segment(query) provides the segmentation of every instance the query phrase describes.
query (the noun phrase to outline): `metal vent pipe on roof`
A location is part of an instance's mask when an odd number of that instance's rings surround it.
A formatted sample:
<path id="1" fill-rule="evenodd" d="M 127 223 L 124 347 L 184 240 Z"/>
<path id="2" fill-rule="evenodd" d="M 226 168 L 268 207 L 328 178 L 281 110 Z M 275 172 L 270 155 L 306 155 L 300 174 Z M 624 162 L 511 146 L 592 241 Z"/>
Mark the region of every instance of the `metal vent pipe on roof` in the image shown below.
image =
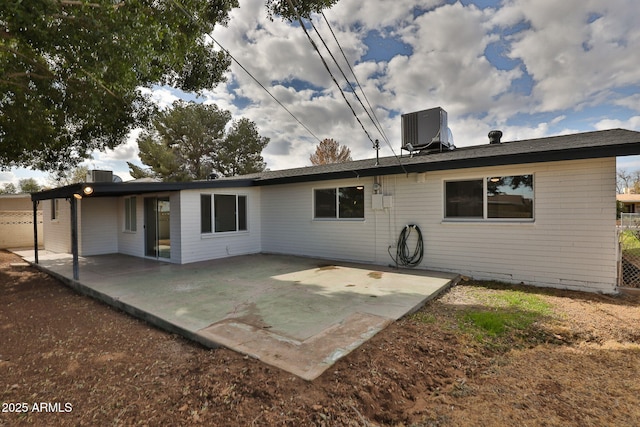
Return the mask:
<path id="1" fill-rule="evenodd" d="M 493 130 L 488 133 L 490 144 L 500 144 L 501 142 L 501 138 L 503 134 L 500 130 Z"/>

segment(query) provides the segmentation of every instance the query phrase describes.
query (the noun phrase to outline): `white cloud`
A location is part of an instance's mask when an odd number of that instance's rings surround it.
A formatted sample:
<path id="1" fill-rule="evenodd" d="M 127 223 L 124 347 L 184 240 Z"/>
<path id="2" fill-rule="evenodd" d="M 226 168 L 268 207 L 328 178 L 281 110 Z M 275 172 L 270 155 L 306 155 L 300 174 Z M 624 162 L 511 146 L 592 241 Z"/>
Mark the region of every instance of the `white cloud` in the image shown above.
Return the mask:
<path id="1" fill-rule="evenodd" d="M 595 128 L 599 130 L 609 129 L 616 128 L 622 128 L 632 130 L 640 131 L 640 116 L 633 116 L 627 120 L 609 119 L 601 120 L 595 124 Z"/>
<path id="2" fill-rule="evenodd" d="M 614 0 L 605 2 L 598 0 L 567 0 L 560 2 L 553 0 L 514 0 L 506 3 L 493 20 L 496 25 L 510 26 L 522 21 L 531 27 L 508 38 L 511 43 L 510 57 L 523 61 L 525 68 L 535 81 L 531 105 L 535 105 L 534 111 L 553 111 L 565 109 L 578 109 L 582 106 L 592 104 L 592 98 L 600 96 L 609 89 L 638 83 L 640 79 L 640 70 L 637 66 L 637 52 L 640 47 L 640 30 L 637 25 L 637 6 L 633 0 Z"/>
<path id="3" fill-rule="evenodd" d="M 494 8 L 481 9 L 472 4 L 439 0 L 340 0 L 326 15 L 359 79 L 394 150 L 400 153 L 400 114 L 440 106 L 447 110 L 456 145 L 460 147 L 487 143 L 487 132 L 494 128 L 503 129 L 505 140 L 543 137 L 552 134 L 616 127 L 640 129 L 640 96 L 637 91 L 640 81 L 637 53 L 640 49 L 640 12 L 633 0 L 505 0 Z M 260 82 L 320 139 L 333 138 L 349 147 L 355 159 L 376 156 L 371 143 L 352 114 L 301 28 L 278 19 L 268 20 L 263 0 L 241 0 L 239 8 L 232 10 L 228 27 L 217 26 L 213 36 Z M 203 94 L 202 100 L 230 111 L 234 118 L 246 117 L 255 122 L 261 135 L 269 137 L 272 141 L 262 153 L 270 169 L 279 169 L 307 165 L 318 141 L 234 62 L 227 74 L 228 80 Z M 126 160 L 139 164 L 134 133 L 126 143 L 116 149 L 93 155 L 92 166 L 110 168 L 126 178 Z M 371 30 L 411 46 L 413 52 L 390 52 L 388 61 L 363 61 L 370 49 L 364 41 Z M 351 94 L 345 93 L 371 138 L 381 140 L 381 155 L 392 155 L 390 149 Z M 144 91 L 162 108 L 187 95 L 166 88 Z M 342 58 L 322 17 L 316 15 L 313 21 L 342 64 Z M 494 42 L 504 49 L 506 66 L 495 63 L 485 52 Z M 340 73 L 331 65 L 332 72 L 344 86 Z M 330 61 L 321 43 L 313 36 L 326 59 Z M 527 86 L 530 77 L 534 86 Z"/>
<path id="4" fill-rule="evenodd" d="M 10 183 L 14 183 L 14 185 L 18 181 L 14 173 L 10 171 L 0 171 L 0 184 L 2 185 Z"/>

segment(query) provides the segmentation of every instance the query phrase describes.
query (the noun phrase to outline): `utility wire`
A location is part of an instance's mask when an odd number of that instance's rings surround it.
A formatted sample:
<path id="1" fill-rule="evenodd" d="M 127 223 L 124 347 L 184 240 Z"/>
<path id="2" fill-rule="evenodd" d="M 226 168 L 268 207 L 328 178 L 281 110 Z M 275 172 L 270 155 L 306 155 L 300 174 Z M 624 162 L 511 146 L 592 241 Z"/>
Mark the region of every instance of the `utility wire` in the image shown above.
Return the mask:
<path id="1" fill-rule="evenodd" d="M 356 99 L 361 105 L 376 129 L 382 134 L 378 128 L 374 120 L 369 112 L 358 95 L 356 90 L 345 73 L 335 57 L 328 46 L 324 39 L 316 27 L 310 19 L 310 23 L 316 34 L 318 38 L 319 38 L 345 80 L 347 84 L 350 88 Z"/>
<path id="2" fill-rule="evenodd" d="M 295 11 L 298 21 L 309 41 L 320 57 L 321 60 L 327 71 L 338 88 L 343 98 L 347 104 L 351 111 L 354 116 L 364 132 L 371 143 L 375 145 L 375 143 L 359 118 L 356 113 L 352 106 L 349 102 L 340 85 L 331 71 L 326 61 L 319 50 L 316 44 L 310 36 L 296 7 L 293 5 L 292 0 L 287 0 L 291 8 Z"/>
<path id="3" fill-rule="evenodd" d="M 335 40 L 341 52 L 346 63 L 349 68 L 367 103 L 369 110 L 364 106 L 352 85 L 324 40 L 311 21 L 311 25 L 329 53 L 334 62 L 351 88 L 358 101 L 366 113 L 391 150 L 398 163 L 406 174 L 408 173 L 394 149 L 384 131 L 365 93 L 338 40 L 331 26 L 323 12 L 321 13 Z M 357 120 L 364 129 L 364 127 L 353 110 L 346 98 L 341 88 L 335 79 L 315 44 L 310 38 L 301 20 L 300 16 L 296 10 L 299 21 L 311 43 L 320 56 L 327 70 L 335 82 Z M 373 145 L 377 152 L 379 148 L 378 141 L 374 142 L 369 138 Z M 375 117 L 375 121 L 371 116 L 369 109 Z M 292 8 L 291 0 L 287 0 Z M 365 133 L 369 136 L 366 130 Z"/>
<path id="4" fill-rule="evenodd" d="M 319 142 L 322 140 L 317 136 L 304 124 L 280 101 L 246 68 L 222 45 L 208 32 L 204 31 L 205 34 L 216 44 L 244 71 L 279 105 L 298 123 L 311 135 Z M 193 14 L 182 6 L 177 0 L 172 0 L 175 5 L 194 23 L 200 27 L 203 27 Z"/>
<path id="5" fill-rule="evenodd" d="M 332 35 L 350 71 L 365 100 L 375 119 L 375 123 L 378 130 L 381 135 L 386 142 L 390 145 L 389 139 L 386 135 L 382 126 L 373 108 L 370 103 L 368 98 L 349 61 L 343 49 L 334 32 L 332 27 L 324 13 L 321 11 L 320 13 L 324 19 L 324 20 Z"/>

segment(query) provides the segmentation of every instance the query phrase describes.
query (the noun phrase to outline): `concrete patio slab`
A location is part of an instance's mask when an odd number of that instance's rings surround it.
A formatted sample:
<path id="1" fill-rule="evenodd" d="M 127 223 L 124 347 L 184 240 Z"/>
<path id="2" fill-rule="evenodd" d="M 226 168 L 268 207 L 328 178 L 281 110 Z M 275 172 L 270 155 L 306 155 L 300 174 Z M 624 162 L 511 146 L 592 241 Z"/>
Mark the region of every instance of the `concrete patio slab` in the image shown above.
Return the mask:
<path id="1" fill-rule="evenodd" d="M 395 320 L 417 309 L 456 279 L 456 275 L 422 270 L 398 270 L 377 266 L 330 262 L 309 258 L 266 254 L 243 256 L 183 265 L 116 254 L 80 258 L 80 281 L 73 281 L 71 256 L 40 251 L 38 267 L 59 278 L 79 291 L 99 299 L 164 329 L 184 336 L 210 347 L 223 346 L 251 356 L 308 380 L 314 379 L 341 357 L 347 354 Z M 34 262 L 33 251 L 15 251 L 28 262 Z"/>

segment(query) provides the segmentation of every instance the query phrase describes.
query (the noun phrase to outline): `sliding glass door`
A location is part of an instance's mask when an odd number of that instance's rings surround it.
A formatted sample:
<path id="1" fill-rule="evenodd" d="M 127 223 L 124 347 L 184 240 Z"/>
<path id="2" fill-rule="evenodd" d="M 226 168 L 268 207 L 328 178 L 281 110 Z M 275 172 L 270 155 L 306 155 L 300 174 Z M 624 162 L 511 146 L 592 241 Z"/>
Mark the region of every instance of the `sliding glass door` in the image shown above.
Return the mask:
<path id="1" fill-rule="evenodd" d="M 150 257 L 159 258 L 170 258 L 170 250 L 171 246 L 170 239 L 170 203 L 168 197 L 158 198 L 144 198 L 145 240 L 145 255 Z"/>

